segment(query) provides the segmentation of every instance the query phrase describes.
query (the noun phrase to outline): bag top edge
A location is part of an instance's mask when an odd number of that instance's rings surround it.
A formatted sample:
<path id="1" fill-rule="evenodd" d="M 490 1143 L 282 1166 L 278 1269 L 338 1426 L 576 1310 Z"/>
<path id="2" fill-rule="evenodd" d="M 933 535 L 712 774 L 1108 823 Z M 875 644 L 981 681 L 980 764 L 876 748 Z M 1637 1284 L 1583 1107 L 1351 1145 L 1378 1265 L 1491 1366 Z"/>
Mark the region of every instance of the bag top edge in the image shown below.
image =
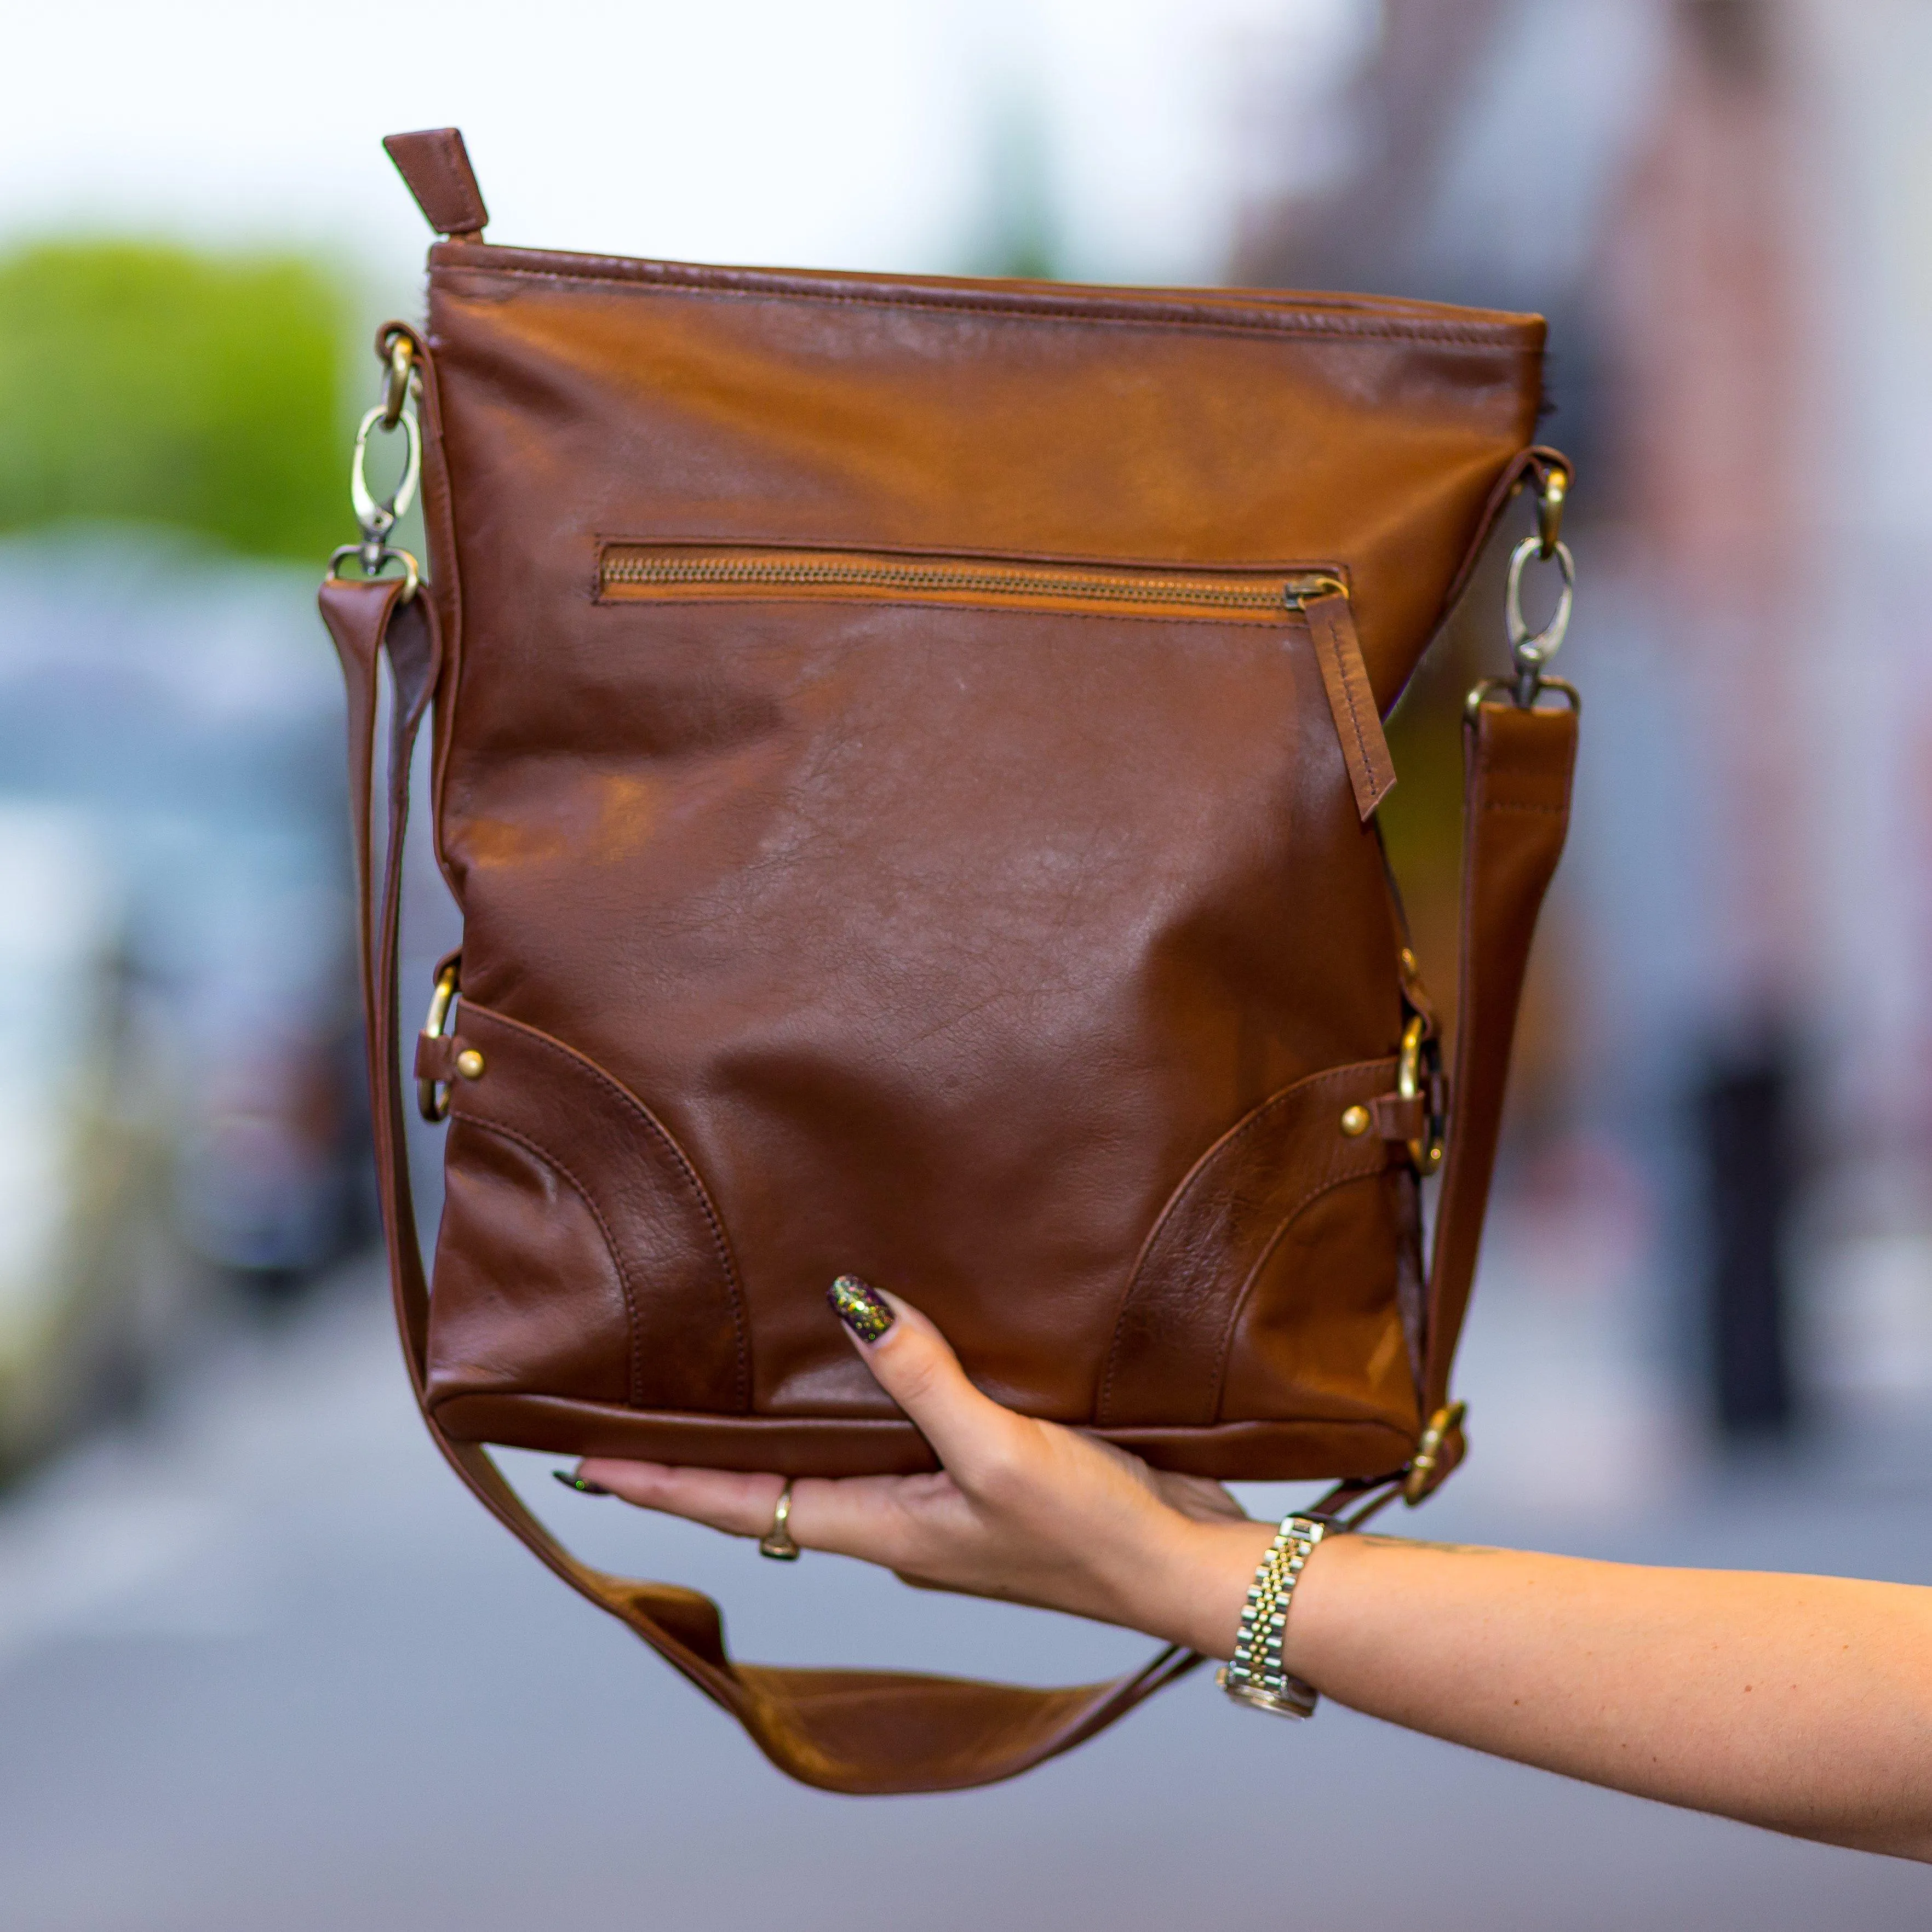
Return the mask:
<path id="1" fill-rule="evenodd" d="M 1232 328 L 1259 333 L 1432 341 L 1517 353 L 1540 352 L 1546 328 L 1542 316 L 1377 296 L 1253 288 L 1145 286 L 709 265 L 460 242 L 435 243 L 428 253 L 432 282 L 458 274 L 625 284 L 669 292 L 845 302 L 912 308 L 943 308 L 1022 318 L 1133 321 L 1144 325 Z"/>

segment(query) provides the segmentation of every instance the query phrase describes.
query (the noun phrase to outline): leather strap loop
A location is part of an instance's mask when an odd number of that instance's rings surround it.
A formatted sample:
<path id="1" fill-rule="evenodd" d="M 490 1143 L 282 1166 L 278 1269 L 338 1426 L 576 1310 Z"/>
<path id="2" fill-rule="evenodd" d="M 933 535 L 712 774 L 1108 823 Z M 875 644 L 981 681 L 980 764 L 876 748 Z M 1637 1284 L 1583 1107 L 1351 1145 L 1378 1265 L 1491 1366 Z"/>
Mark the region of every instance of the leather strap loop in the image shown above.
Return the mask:
<path id="1" fill-rule="evenodd" d="M 1376 1096 L 1369 1104 L 1368 1110 L 1376 1136 L 1386 1142 L 1406 1143 L 1420 1139 L 1429 1129 L 1428 1104 L 1422 1097 L 1403 1098 L 1398 1094 L 1387 1094 Z"/>

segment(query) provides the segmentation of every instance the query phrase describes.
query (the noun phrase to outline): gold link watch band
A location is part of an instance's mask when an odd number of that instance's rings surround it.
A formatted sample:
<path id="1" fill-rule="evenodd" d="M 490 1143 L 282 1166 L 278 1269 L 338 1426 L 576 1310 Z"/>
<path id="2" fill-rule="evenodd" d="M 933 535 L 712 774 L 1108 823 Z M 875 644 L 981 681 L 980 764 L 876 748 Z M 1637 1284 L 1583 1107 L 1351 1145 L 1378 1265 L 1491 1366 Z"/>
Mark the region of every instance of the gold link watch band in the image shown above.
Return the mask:
<path id="1" fill-rule="evenodd" d="M 1309 1556 L 1331 1527 L 1322 1519 L 1292 1514 L 1283 1520 L 1246 1595 L 1233 1658 L 1217 1672 L 1216 1681 L 1232 1699 L 1285 1717 L 1305 1718 L 1313 1715 L 1319 1696 L 1313 1688 L 1286 1672 L 1282 1660 L 1283 1636 L 1294 1589 Z"/>

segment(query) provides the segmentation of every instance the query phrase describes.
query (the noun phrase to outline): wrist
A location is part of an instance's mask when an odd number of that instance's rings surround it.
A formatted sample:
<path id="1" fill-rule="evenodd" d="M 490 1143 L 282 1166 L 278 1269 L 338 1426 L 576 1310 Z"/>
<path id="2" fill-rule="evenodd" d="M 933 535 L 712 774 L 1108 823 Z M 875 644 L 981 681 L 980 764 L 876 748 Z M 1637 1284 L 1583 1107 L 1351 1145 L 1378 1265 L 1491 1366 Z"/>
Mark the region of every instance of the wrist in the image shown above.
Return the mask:
<path id="1" fill-rule="evenodd" d="M 1153 1609 L 1159 1620 L 1144 1624 L 1148 1631 L 1222 1662 L 1232 1655 L 1248 1590 L 1274 1538 L 1275 1524 L 1245 1520 L 1209 1522 L 1183 1519 L 1159 1572 L 1166 1586 Z"/>
<path id="2" fill-rule="evenodd" d="M 1333 1625 L 1338 1593 L 1344 1588 L 1344 1574 L 1362 1553 L 1364 1541 L 1358 1535 L 1331 1534 L 1324 1538 L 1306 1561 L 1295 1590 L 1290 1614 L 1284 1627 L 1282 1652 L 1284 1666 L 1294 1674 L 1320 1686 L 1328 1631 Z"/>

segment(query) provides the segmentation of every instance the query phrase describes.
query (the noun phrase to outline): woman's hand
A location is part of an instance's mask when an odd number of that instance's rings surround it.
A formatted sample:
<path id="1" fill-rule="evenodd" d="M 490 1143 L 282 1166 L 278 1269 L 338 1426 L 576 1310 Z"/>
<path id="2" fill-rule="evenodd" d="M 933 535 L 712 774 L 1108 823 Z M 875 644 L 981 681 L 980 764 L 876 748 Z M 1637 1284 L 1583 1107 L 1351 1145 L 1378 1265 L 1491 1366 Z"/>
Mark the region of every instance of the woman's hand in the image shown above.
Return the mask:
<path id="1" fill-rule="evenodd" d="M 832 1299 L 869 1370 L 930 1443 L 944 1468 L 934 1475 L 797 1480 L 788 1526 L 800 1546 L 851 1556 L 889 1568 L 912 1584 L 1024 1603 L 1129 1627 L 1223 1659 L 1230 1654 L 1247 1585 L 1275 1532 L 1249 1520 L 1225 1488 L 1208 1480 L 1157 1472 L 1133 1456 L 1064 1426 L 1020 1416 L 976 1389 L 934 1325 L 905 1303 L 843 1277 Z M 681 1516 L 740 1536 L 759 1538 L 771 1528 L 783 1478 L 596 1457 L 580 1465 L 578 1478 L 643 1507 Z"/>
<path id="2" fill-rule="evenodd" d="M 1304 1571 L 1284 1636 L 1287 1668 L 1337 1700 L 1399 1724 L 1591 1781 L 1827 1841 L 1932 1861 L 1932 1589 L 1826 1578 L 1662 1570 L 1352 1534 L 1325 1539 Z M 899 1300 L 843 1280 L 832 1297 L 874 1376 L 925 1435 L 944 1466 L 938 1475 L 796 1481 L 789 1526 L 797 1543 L 885 1564 L 913 1583 L 1045 1606 L 1137 1629 L 1216 1657 L 1228 1655 L 1248 1584 L 1275 1531 L 1249 1520 L 1218 1484 L 1153 1472 L 1137 1459 L 1071 1430 L 1014 1414 L 976 1390 L 932 1323 Z M 637 1503 L 753 1538 L 772 1527 L 782 1479 L 595 1458 L 580 1465 L 579 1478 Z"/>

